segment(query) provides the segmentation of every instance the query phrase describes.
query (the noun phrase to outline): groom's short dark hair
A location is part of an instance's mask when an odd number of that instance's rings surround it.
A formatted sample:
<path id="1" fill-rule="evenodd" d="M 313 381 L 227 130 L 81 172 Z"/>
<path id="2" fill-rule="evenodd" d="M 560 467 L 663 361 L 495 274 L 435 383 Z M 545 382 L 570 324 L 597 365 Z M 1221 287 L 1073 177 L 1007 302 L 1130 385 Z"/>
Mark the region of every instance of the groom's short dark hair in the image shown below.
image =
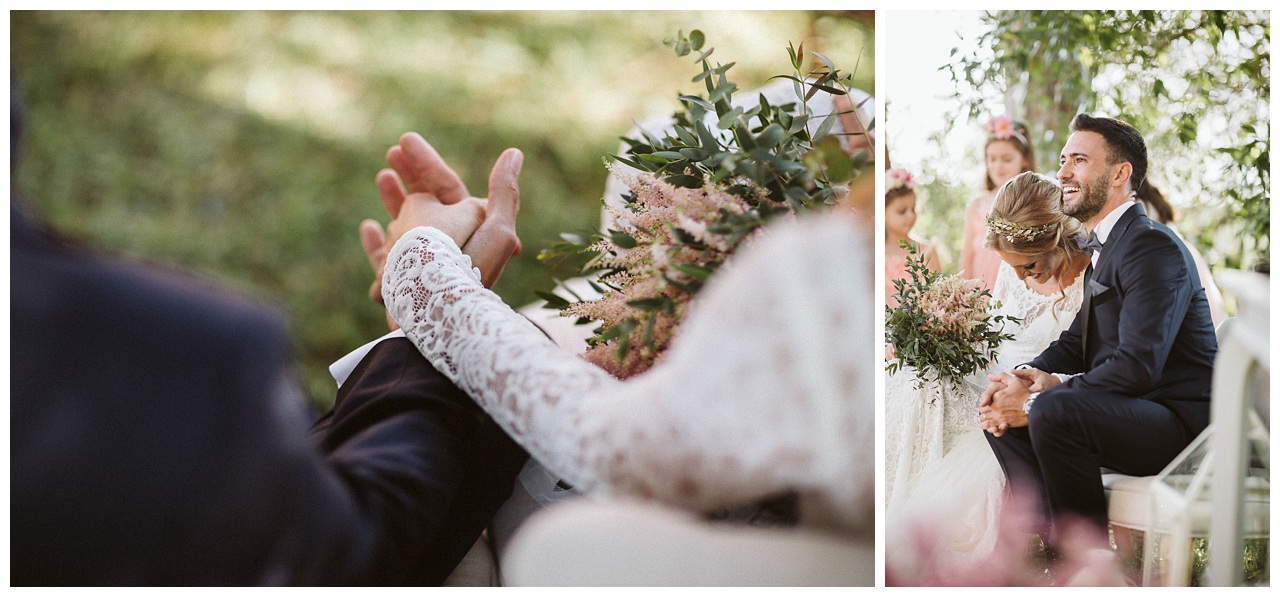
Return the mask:
<path id="1" fill-rule="evenodd" d="M 1147 169 L 1147 151 L 1144 139 L 1135 127 L 1123 121 L 1108 117 L 1095 117 L 1082 113 L 1075 116 L 1068 129 L 1072 132 L 1083 131 L 1094 132 L 1104 137 L 1109 149 L 1108 162 L 1110 166 L 1123 161 L 1129 162 L 1132 168 L 1130 180 L 1130 190 L 1136 193 L 1144 182 Z"/>

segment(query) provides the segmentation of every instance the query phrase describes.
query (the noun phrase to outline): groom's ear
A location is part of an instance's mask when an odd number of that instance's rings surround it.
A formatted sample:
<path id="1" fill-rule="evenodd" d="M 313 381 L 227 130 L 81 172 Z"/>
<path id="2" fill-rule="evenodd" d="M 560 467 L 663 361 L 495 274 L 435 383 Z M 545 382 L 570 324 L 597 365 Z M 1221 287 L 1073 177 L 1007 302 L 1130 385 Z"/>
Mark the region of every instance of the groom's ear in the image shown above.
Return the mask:
<path id="1" fill-rule="evenodd" d="M 1117 164 L 1118 167 L 1113 175 L 1112 181 L 1112 185 L 1117 187 L 1122 186 L 1128 182 L 1132 178 L 1133 169 L 1132 164 L 1127 161 L 1124 161 Z M 1130 185 L 1130 191 L 1135 190 Z"/>

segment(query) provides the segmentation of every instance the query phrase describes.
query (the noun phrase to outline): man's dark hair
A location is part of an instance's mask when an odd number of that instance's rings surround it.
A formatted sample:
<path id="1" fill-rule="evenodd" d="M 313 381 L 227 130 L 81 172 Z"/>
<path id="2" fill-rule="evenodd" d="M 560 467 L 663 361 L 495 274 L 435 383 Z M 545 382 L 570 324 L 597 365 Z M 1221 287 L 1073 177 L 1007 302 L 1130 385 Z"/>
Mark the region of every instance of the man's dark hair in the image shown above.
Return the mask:
<path id="1" fill-rule="evenodd" d="M 1129 188 L 1135 193 L 1140 189 L 1145 179 L 1147 168 L 1147 150 L 1142 135 L 1131 125 L 1118 119 L 1107 117 L 1095 117 L 1082 113 L 1075 116 L 1069 127 L 1070 132 L 1085 131 L 1097 133 L 1103 137 L 1108 147 L 1108 165 L 1113 165 L 1123 161 L 1129 162 L 1132 168 Z"/>

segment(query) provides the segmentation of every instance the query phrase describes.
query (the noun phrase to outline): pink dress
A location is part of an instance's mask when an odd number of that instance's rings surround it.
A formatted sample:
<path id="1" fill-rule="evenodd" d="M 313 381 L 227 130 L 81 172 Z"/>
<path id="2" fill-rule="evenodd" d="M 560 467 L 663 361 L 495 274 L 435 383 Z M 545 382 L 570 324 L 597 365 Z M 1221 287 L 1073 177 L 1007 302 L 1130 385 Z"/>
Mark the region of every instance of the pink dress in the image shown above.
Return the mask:
<path id="1" fill-rule="evenodd" d="M 903 279 L 907 278 L 907 274 L 905 260 L 905 255 L 896 258 L 892 257 L 886 257 L 885 264 L 885 300 L 887 307 L 894 308 L 898 307 L 898 302 L 894 297 L 896 291 L 893 281 L 896 279 Z"/>
<path id="2" fill-rule="evenodd" d="M 964 235 L 960 263 L 961 275 L 967 278 L 979 279 L 983 287 L 990 290 L 994 287 L 1001 260 L 1000 255 L 984 246 L 987 233 L 986 218 L 992 206 L 994 195 L 988 194 L 974 199 L 967 209 Z"/>

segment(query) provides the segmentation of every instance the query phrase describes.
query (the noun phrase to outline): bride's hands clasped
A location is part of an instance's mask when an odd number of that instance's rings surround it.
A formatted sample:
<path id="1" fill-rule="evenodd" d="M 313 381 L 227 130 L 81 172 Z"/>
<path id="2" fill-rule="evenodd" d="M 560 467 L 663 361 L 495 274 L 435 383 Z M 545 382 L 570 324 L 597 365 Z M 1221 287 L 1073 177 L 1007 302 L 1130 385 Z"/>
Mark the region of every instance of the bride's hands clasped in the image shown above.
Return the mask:
<path id="1" fill-rule="evenodd" d="M 514 226 L 519 205 L 518 178 L 524 157 L 519 150 L 510 147 L 500 155 L 489 176 L 489 198 L 477 198 L 471 195 L 459 177 L 428 142 L 415 132 L 403 134 L 399 143 L 387 151 L 386 157 L 389 167 L 378 172 L 376 181 L 383 203 L 392 219 L 385 234 L 378 221 L 366 220 L 360 224 L 361 243 L 376 275 L 369 292 L 371 300 L 382 304 L 381 282 L 386 256 L 392 246 L 407 231 L 419 226 L 432 226 L 449 235 L 480 270 L 483 286 L 490 287 L 499 278 L 507 261 L 520 252 L 521 246 Z"/>

